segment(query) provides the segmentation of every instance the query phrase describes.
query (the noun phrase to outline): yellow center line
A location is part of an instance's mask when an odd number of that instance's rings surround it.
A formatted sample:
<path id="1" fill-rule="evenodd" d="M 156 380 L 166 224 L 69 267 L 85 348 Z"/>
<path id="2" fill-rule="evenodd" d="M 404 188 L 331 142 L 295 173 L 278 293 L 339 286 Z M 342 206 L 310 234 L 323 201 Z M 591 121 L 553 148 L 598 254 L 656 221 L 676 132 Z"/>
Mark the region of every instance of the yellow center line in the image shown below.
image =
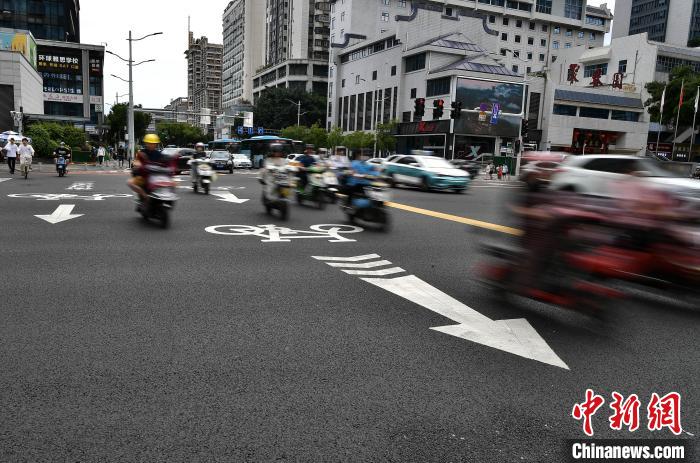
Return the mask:
<path id="1" fill-rule="evenodd" d="M 441 219 L 455 222 L 499 232 L 516 236 L 522 235 L 522 230 L 515 228 L 468 218 L 434 211 L 398 203 L 388 202 L 385 204 L 390 207 L 419 214 Z"/>

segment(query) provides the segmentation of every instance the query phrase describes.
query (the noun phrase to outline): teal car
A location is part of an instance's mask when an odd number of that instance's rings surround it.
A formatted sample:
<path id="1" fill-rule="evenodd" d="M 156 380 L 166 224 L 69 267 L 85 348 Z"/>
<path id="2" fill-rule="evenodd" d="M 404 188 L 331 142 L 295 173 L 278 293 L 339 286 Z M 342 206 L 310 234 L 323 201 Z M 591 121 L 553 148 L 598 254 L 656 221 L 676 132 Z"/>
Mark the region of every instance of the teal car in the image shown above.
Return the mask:
<path id="1" fill-rule="evenodd" d="M 470 183 L 470 177 L 468 172 L 457 168 L 443 158 L 434 156 L 416 155 L 404 155 L 388 159 L 384 164 L 383 175 L 388 176 L 393 186 L 402 185 L 416 186 L 425 191 L 434 189 L 439 190 L 452 190 L 458 193 L 464 192 Z"/>

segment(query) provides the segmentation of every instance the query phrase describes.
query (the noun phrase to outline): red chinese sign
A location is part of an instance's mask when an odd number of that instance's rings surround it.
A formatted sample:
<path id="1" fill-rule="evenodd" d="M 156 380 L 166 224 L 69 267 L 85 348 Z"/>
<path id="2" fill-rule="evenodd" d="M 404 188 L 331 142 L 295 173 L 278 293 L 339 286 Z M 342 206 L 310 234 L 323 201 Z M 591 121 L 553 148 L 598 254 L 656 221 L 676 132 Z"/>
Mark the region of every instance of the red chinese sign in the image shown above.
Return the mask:
<path id="1" fill-rule="evenodd" d="M 682 434 L 681 419 L 681 395 L 675 391 L 661 397 L 656 393 L 652 393 L 647 408 L 647 427 L 649 431 L 659 431 L 666 428 L 676 435 Z M 633 432 L 640 428 L 640 412 L 641 402 L 637 394 L 632 394 L 626 398 L 617 392 L 611 394 L 613 399 L 609 406 L 613 413 L 608 419 L 610 428 L 618 431 L 626 428 L 629 432 Z M 605 399 L 590 389 L 587 388 L 584 401 L 573 406 L 572 417 L 577 420 L 582 421 L 583 432 L 588 436 L 594 436 L 593 423 L 593 416 L 605 404 Z"/>
<path id="2" fill-rule="evenodd" d="M 623 88 L 623 82 L 624 74 L 622 73 L 616 73 L 613 75 L 613 79 L 612 88 L 616 88 L 621 89 Z"/>
<path id="3" fill-rule="evenodd" d="M 577 74 L 581 67 L 577 64 L 570 64 L 568 70 L 567 76 L 567 80 L 570 84 L 571 85 L 576 82 L 578 82 Z"/>
<path id="4" fill-rule="evenodd" d="M 602 74 L 602 70 L 600 69 L 596 69 L 593 74 L 592 77 L 592 81 L 591 83 L 592 87 L 598 87 L 604 85 L 601 81 Z"/>

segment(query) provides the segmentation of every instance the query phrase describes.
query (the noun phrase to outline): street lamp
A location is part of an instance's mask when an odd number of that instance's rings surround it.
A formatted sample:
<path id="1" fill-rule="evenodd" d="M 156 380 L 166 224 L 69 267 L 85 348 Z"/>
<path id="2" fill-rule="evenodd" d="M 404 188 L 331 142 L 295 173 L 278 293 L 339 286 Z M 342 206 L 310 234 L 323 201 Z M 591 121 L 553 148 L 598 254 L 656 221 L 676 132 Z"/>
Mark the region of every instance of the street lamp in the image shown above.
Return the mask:
<path id="1" fill-rule="evenodd" d="M 128 113 L 129 153 L 129 159 L 133 160 L 135 153 L 135 141 L 134 118 L 133 84 L 133 67 L 141 64 L 156 61 L 152 59 L 141 61 L 137 63 L 134 63 L 132 49 L 133 42 L 143 40 L 149 37 L 164 34 L 161 32 L 157 32 L 148 34 L 136 39 L 132 38 L 132 31 L 129 30 L 127 41 L 129 42 L 129 56 L 128 60 L 110 51 L 105 52 L 113 56 L 114 56 L 127 63 L 129 67 L 129 76 L 127 80 L 117 76 L 112 76 L 129 83 L 129 109 Z"/>
<path id="2" fill-rule="evenodd" d="M 287 101 L 296 106 L 297 106 L 297 126 L 300 126 L 300 119 L 301 115 L 308 113 L 306 112 L 301 113 L 301 101 L 295 102 L 289 99 L 285 99 Z"/>

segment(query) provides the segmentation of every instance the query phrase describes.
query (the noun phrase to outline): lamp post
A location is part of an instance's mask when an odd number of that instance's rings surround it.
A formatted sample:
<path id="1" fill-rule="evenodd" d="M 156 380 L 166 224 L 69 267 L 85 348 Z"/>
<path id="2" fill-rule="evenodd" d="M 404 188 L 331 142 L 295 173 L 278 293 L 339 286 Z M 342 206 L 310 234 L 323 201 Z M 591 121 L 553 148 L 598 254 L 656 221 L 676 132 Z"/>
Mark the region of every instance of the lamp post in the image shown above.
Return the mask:
<path id="1" fill-rule="evenodd" d="M 156 61 L 153 59 L 145 60 L 134 64 L 132 46 L 134 41 L 140 41 L 151 36 L 162 35 L 162 32 L 151 33 L 136 39 L 132 38 L 132 31 L 129 30 L 127 41 L 129 42 L 129 56 L 128 60 L 110 51 L 105 51 L 108 53 L 126 62 L 129 67 L 129 75 L 128 79 L 124 79 L 117 76 L 112 76 L 128 82 L 129 88 L 128 135 L 129 133 L 128 148 L 129 146 L 128 155 L 130 160 L 134 160 L 135 150 L 134 115 L 133 86 L 133 67 L 146 63 Z"/>
<path id="2" fill-rule="evenodd" d="M 297 106 L 297 126 L 300 126 L 300 118 L 302 114 L 306 114 L 306 112 L 302 113 L 301 112 L 301 101 L 299 100 L 296 102 L 293 101 L 289 99 L 286 100 L 290 102 L 290 103 L 296 106 Z"/>

